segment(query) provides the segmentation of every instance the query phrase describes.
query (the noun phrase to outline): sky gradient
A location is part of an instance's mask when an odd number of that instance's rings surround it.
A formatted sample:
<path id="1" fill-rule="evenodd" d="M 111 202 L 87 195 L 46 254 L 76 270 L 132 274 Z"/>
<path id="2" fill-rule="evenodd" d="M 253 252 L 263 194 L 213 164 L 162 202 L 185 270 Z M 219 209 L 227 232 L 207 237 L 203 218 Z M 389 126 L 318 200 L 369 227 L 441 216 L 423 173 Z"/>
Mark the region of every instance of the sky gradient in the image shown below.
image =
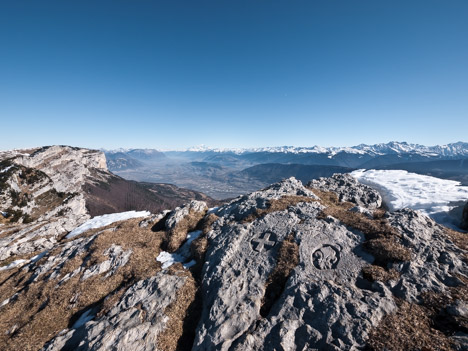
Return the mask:
<path id="1" fill-rule="evenodd" d="M 152 1 L 148 0 L 76 1 L 30 1 L 17 0 L 0 2 L 0 148 L 6 149 L 58 144 L 97 148 L 116 148 L 120 147 L 176 149 L 202 144 L 214 147 L 303 146 L 346 146 L 395 140 L 432 145 L 468 140 L 468 1 L 375 1 L 310 1 Z"/>

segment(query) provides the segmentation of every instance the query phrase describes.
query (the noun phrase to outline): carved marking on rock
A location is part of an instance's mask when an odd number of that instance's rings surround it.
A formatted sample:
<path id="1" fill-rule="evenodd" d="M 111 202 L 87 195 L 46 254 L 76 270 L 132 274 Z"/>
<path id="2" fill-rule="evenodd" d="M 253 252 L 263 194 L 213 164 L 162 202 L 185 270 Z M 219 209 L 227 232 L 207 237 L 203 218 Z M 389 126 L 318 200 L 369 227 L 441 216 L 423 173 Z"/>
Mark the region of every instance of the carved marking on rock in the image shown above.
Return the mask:
<path id="1" fill-rule="evenodd" d="M 340 255 L 341 247 L 337 246 L 326 244 L 314 251 L 312 255 L 312 259 L 313 263 L 316 268 L 321 270 L 328 269 L 336 269 L 337 265 L 340 260 Z"/>
<path id="2" fill-rule="evenodd" d="M 254 239 L 253 239 L 251 243 L 254 250 L 260 252 L 263 248 L 267 248 L 268 249 L 273 247 L 276 243 L 275 241 L 271 241 L 269 240 L 272 235 L 274 235 L 275 234 L 269 232 L 265 232 L 264 234 L 263 232 L 262 238 Z"/>

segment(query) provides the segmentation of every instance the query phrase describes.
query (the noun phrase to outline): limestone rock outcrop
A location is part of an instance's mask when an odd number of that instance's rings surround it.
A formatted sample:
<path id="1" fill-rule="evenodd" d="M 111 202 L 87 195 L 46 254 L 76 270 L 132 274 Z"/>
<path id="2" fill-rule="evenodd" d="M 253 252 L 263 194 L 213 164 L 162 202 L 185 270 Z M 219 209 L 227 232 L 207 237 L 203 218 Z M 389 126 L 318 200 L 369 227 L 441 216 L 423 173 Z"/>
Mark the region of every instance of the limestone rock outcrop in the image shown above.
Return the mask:
<path id="1" fill-rule="evenodd" d="M 406 209 L 390 213 L 385 211 L 378 192 L 347 175 L 337 175 L 310 182 L 306 187 L 294 177 L 241 197 L 210 211 L 205 202 L 193 201 L 177 208 L 141 219 L 132 219 L 86 231 L 73 238 L 37 242 L 32 250 L 41 247 L 41 251 L 22 265 L 0 268 L 0 292 L 6 299 L 0 302 L 0 340 L 7 350 L 22 349 L 56 351 L 64 349 L 85 350 L 131 349 L 146 350 L 334 350 L 462 350 L 467 348 L 468 247 L 465 234 L 443 227 L 418 212 Z M 40 229 L 25 224 L 1 226 L 0 254 L 16 255 L 24 251 L 23 242 L 38 241 Z M 43 184 L 52 184 L 61 177 L 48 175 Z M 163 251 L 169 265 L 164 266 L 156 259 Z M 55 222 L 67 227 L 67 217 L 58 217 Z"/>
<path id="2" fill-rule="evenodd" d="M 57 191 L 62 192 L 69 192 L 71 193 L 80 191 L 87 177 L 90 177 L 94 170 L 107 171 L 106 159 L 104 153 L 99 151 L 65 146 L 51 146 L 38 149 L 28 155 L 23 155 L 15 157 L 13 162 L 26 167 L 37 169 L 43 172 L 51 178 Z"/>
<path id="3" fill-rule="evenodd" d="M 374 209 L 379 208 L 382 204 L 382 199 L 378 191 L 366 185 L 359 183 L 355 178 L 348 174 L 336 174 L 329 178 L 321 178 L 317 180 L 313 180 L 309 182 L 308 186 L 314 188 L 325 191 L 332 192 L 338 195 L 340 201 L 346 201 L 357 204 L 356 205 L 370 209 Z"/>
<path id="4" fill-rule="evenodd" d="M 0 261 L 20 255 L 26 256 L 51 248 L 56 244 L 60 237 L 90 218 L 86 205 L 86 199 L 82 187 L 89 181 L 104 180 L 107 175 L 104 171 L 106 170 L 105 156 L 98 151 L 58 146 L 52 146 L 20 153 L 16 152 L 4 152 L 0 154 L 0 210 L 5 213 L 9 220 L 0 230 L 1 235 L 0 244 Z M 96 172 L 101 172 L 99 177 L 92 176 Z"/>
<path id="5" fill-rule="evenodd" d="M 79 350 L 109 350 L 113 349 L 150 351 L 158 349 L 158 335 L 162 334 L 167 327 L 170 318 L 163 313 L 167 308 L 176 301 L 177 293 L 182 290 L 188 278 L 183 276 L 173 275 L 160 272 L 154 276 L 136 283 L 127 290 L 119 301 L 106 315 L 96 320 L 83 323 L 75 323 L 75 327 L 52 340 L 43 350 L 47 351 L 68 349 Z M 88 316 L 93 317 L 91 309 Z"/>

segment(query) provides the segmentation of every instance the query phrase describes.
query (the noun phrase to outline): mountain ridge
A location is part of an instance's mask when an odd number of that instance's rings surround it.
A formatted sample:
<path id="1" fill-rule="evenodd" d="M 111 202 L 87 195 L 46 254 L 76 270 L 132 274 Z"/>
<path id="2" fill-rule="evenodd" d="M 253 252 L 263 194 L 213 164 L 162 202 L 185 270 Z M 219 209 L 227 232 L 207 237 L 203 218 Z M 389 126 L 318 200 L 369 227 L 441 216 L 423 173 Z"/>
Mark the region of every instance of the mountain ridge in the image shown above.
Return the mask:
<path id="1" fill-rule="evenodd" d="M 299 174 L 291 171 L 287 174 L 279 167 L 271 169 L 272 174 L 266 174 L 269 181 L 247 177 L 252 167 L 267 168 L 266 164 L 281 164 L 288 165 L 292 169 L 298 165 L 323 167 L 325 169 L 335 167 L 341 167 L 349 169 L 370 168 L 382 168 L 396 164 L 448 160 L 468 159 L 468 143 L 461 142 L 431 147 L 415 144 L 392 142 L 391 143 L 370 145 L 361 144 L 353 148 L 324 148 L 320 147 L 304 148 L 283 147 L 277 148 L 263 148 L 239 150 L 200 148 L 194 148 L 183 151 L 164 151 L 165 158 L 160 157 L 160 153 L 155 153 L 155 157 L 142 160 L 135 160 L 130 149 L 126 154 L 121 151 L 107 153 L 109 169 L 124 178 L 140 181 L 147 181 L 169 183 L 203 192 L 210 196 L 219 199 L 237 196 L 268 185 L 272 181 L 280 180 L 285 175 L 293 176 Z M 450 174 L 451 179 L 466 181 L 465 174 Z M 426 168 L 424 172 L 431 172 Z"/>
<path id="2" fill-rule="evenodd" d="M 245 148 L 211 148 L 203 145 L 196 147 L 190 147 L 186 149 L 178 150 L 167 149 L 163 150 L 151 149 L 134 149 L 130 148 L 126 149 L 102 149 L 105 153 L 128 152 L 135 150 L 158 151 L 163 153 L 168 152 L 175 152 L 226 153 L 231 153 L 239 155 L 250 153 L 266 152 L 275 153 L 292 153 L 296 154 L 303 153 L 319 153 L 334 155 L 340 152 L 363 154 L 367 153 L 375 155 L 406 153 L 419 153 L 427 155 L 441 155 L 449 157 L 468 156 L 468 143 L 462 141 L 441 145 L 427 146 L 420 144 L 415 144 L 404 142 L 391 141 L 387 143 L 369 144 L 360 144 L 355 146 L 345 147 L 327 147 L 317 146 L 305 147 L 289 146 L 267 147 Z"/>
<path id="3" fill-rule="evenodd" d="M 194 200 L 170 211 L 138 214 L 139 218 L 100 223 L 99 215 L 78 228 L 76 223 L 66 231 L 74 235 L 61 236 L 47 246 L 38 246 L 26 257 L 20 252 L 11 252 L 12 261 L 0 258 L 0 294 L 7 299 L 0 301 L 0 341 L 6 350 L 42 351 L 127 349 L 180 351 L 187 350 L 308 350 L 312 349 L 341 350 L 355 349 L 380 350 L 462 350 L 468 346 L 467 256 L 466 235 L 443 227 L 419 212 L 407 209 L 390 212 L 382 208 L 382 198 L 378 192 L 349 175 L 336 175 L 304 184 L 292 177 L 208 210 L 207 203 Z M 6 248 L 16 240 L 24 241 L 22 224 L 0 224 L 0 248 Z"/>

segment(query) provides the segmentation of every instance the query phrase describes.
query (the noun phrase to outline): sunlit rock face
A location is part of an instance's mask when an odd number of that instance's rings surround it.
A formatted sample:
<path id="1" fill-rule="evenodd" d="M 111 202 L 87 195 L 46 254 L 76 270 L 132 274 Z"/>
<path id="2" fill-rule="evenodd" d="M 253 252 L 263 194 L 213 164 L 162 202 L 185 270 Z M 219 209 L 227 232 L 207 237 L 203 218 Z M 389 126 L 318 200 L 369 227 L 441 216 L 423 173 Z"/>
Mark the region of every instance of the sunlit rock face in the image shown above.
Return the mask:
<path id="1" fill-rule="evenodd" d="M 27 167 L 37 169 L 43 172 L 51 178 L 57 191 L 62 192 L 76 192 L 80 191 L 87 177 L 91 177 L 96 170 L 107 171 L 106 160 L 105 156 L 101 151 L 61 146 L 52 146 L 50 147 L 40 148 L 28 155 L 20 155 L 14 159 L 14 163 Z"/>
<path id="2" fill-rule="evenodd" d="M 29 255 L 41 250 L 52 248 L 60 237 L 70 231 L 90 217 L 86 205 L 86 195 L 83 190 L 83 186 L 90 182 L 102 181 L 111 175 L 107 171 L 104 154 L 97 151 L 61 146 L 53 146 L 38 149 L 21 151 L 4 152 L 0 154 L 4 172 L 0 173 L 2 187 L 0 191 L 0 203 L 1 209 L 9 218 L 8 224 L 0 229 L 2 233 L 0 252 L 0 259 L 7 259 L 16 255 Z"/>

